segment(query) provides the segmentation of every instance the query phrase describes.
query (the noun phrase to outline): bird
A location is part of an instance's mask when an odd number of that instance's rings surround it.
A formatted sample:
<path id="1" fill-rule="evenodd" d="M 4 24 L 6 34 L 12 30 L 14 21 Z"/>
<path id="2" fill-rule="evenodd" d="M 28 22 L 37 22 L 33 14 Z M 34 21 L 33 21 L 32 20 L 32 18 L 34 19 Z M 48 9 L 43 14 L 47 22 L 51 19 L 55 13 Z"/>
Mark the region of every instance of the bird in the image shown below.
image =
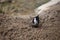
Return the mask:
<path id="1" fill-rule="evenodd" d="M 39 23 L 39 15 L 38 15 L 34 17 L 32 21 L 32 26 L 36 28 L 38 27 Z"/>

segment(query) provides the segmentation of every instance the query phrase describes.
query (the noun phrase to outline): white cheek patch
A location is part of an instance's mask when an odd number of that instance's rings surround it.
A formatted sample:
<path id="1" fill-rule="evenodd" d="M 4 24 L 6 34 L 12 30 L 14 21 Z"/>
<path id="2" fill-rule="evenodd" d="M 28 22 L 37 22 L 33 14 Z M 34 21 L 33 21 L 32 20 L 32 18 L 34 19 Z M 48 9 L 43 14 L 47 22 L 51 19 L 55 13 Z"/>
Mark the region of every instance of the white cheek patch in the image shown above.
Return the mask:
<path id="1" fill-rule="evenodd" d="M 35 17 L 34 20 L 34 24 L 37 24 L 37 21 Z"/>

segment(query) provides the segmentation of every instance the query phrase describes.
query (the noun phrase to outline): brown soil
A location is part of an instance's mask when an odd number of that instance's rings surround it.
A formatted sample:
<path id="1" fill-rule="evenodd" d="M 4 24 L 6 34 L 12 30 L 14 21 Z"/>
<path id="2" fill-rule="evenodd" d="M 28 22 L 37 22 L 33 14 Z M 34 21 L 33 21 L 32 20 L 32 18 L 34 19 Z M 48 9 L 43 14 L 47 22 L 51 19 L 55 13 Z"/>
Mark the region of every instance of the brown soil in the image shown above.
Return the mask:
<path id="1" fill-rule="evenodd" d="M 32 18 L 23 18 L 25 17 L 22 18 L 18 16 L 16 17 L 10 16 L 7 14 L 0 14 L 0 40 L 60 40 L 60 7 L 59 9 L 60 6 L 58 5 L 57 5 L 53 7 L 48 10 L 47 10 L 43 12 L 39 15 L 40 19 L 40 24 L 38 28 L 35 28 L 31 26 L 31 22 Z"/>

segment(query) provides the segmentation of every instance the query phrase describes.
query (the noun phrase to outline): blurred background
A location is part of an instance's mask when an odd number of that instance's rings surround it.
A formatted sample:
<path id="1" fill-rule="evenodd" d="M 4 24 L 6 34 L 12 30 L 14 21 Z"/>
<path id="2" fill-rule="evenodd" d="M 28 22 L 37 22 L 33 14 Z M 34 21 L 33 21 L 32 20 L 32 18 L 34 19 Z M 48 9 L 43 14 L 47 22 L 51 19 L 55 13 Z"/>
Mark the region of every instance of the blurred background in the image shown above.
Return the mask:
<path id="1" fill-rule="evenodd" d="M 18 14 L 24 14 L 22 15 L 30 14 L 34 12 L 34 9 L 43 4 L 51 0 L 0 0 L 0 13 L 4 13 L 2 12 L 9 14 L 9 15 L 13 13 L 14 13 L 15 16 L 16 12 Z"/>
<path id="2" fill-rule="evenodd" d="M 32 22 L 33 17 L 30 17 L 29 14 L 33 14 L 34 13 L 34 9 L 35 9 L 41 5 L 48 2 L 49 1 L 51 0 L 0 0 L 0 40 L 60 40 L 60 2 L 56 4 L 51 6 L 52 7 L 47 7 L 50 9 L 46 10 L 42 10 L 44 11 L 39 15 L 39 19 L 40 23 L 39 21 L 39 27 L 38 28 L 32 27 L 31 23 L 32 24 L 31 20 Z"/>

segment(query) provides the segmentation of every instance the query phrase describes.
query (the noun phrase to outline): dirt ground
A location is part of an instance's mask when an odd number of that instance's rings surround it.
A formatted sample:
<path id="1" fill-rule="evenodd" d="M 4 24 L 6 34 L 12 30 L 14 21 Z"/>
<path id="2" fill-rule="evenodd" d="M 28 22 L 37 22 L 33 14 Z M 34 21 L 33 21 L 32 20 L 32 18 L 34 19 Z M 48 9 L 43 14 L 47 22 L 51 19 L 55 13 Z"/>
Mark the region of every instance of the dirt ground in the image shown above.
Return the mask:
<path id="1" fill-rule="evenodd" d="M 43 12 L 39 15 L 40 19 L 40 23 L 38 28 L 35 28 L 31 26 L 31 22 L 32 18 L 23 18 L 25 17 L 21 18 L 21 16 L 17 16 L 15 17 L 7 15 L 9 14 L 4 14 L 0 13 L 0 40 L 60 40 L 60 7 L 59 9 L 60 5 L 60 4 L 58 5 L 57 5 L 51 8 L 50 9 Z"/>

